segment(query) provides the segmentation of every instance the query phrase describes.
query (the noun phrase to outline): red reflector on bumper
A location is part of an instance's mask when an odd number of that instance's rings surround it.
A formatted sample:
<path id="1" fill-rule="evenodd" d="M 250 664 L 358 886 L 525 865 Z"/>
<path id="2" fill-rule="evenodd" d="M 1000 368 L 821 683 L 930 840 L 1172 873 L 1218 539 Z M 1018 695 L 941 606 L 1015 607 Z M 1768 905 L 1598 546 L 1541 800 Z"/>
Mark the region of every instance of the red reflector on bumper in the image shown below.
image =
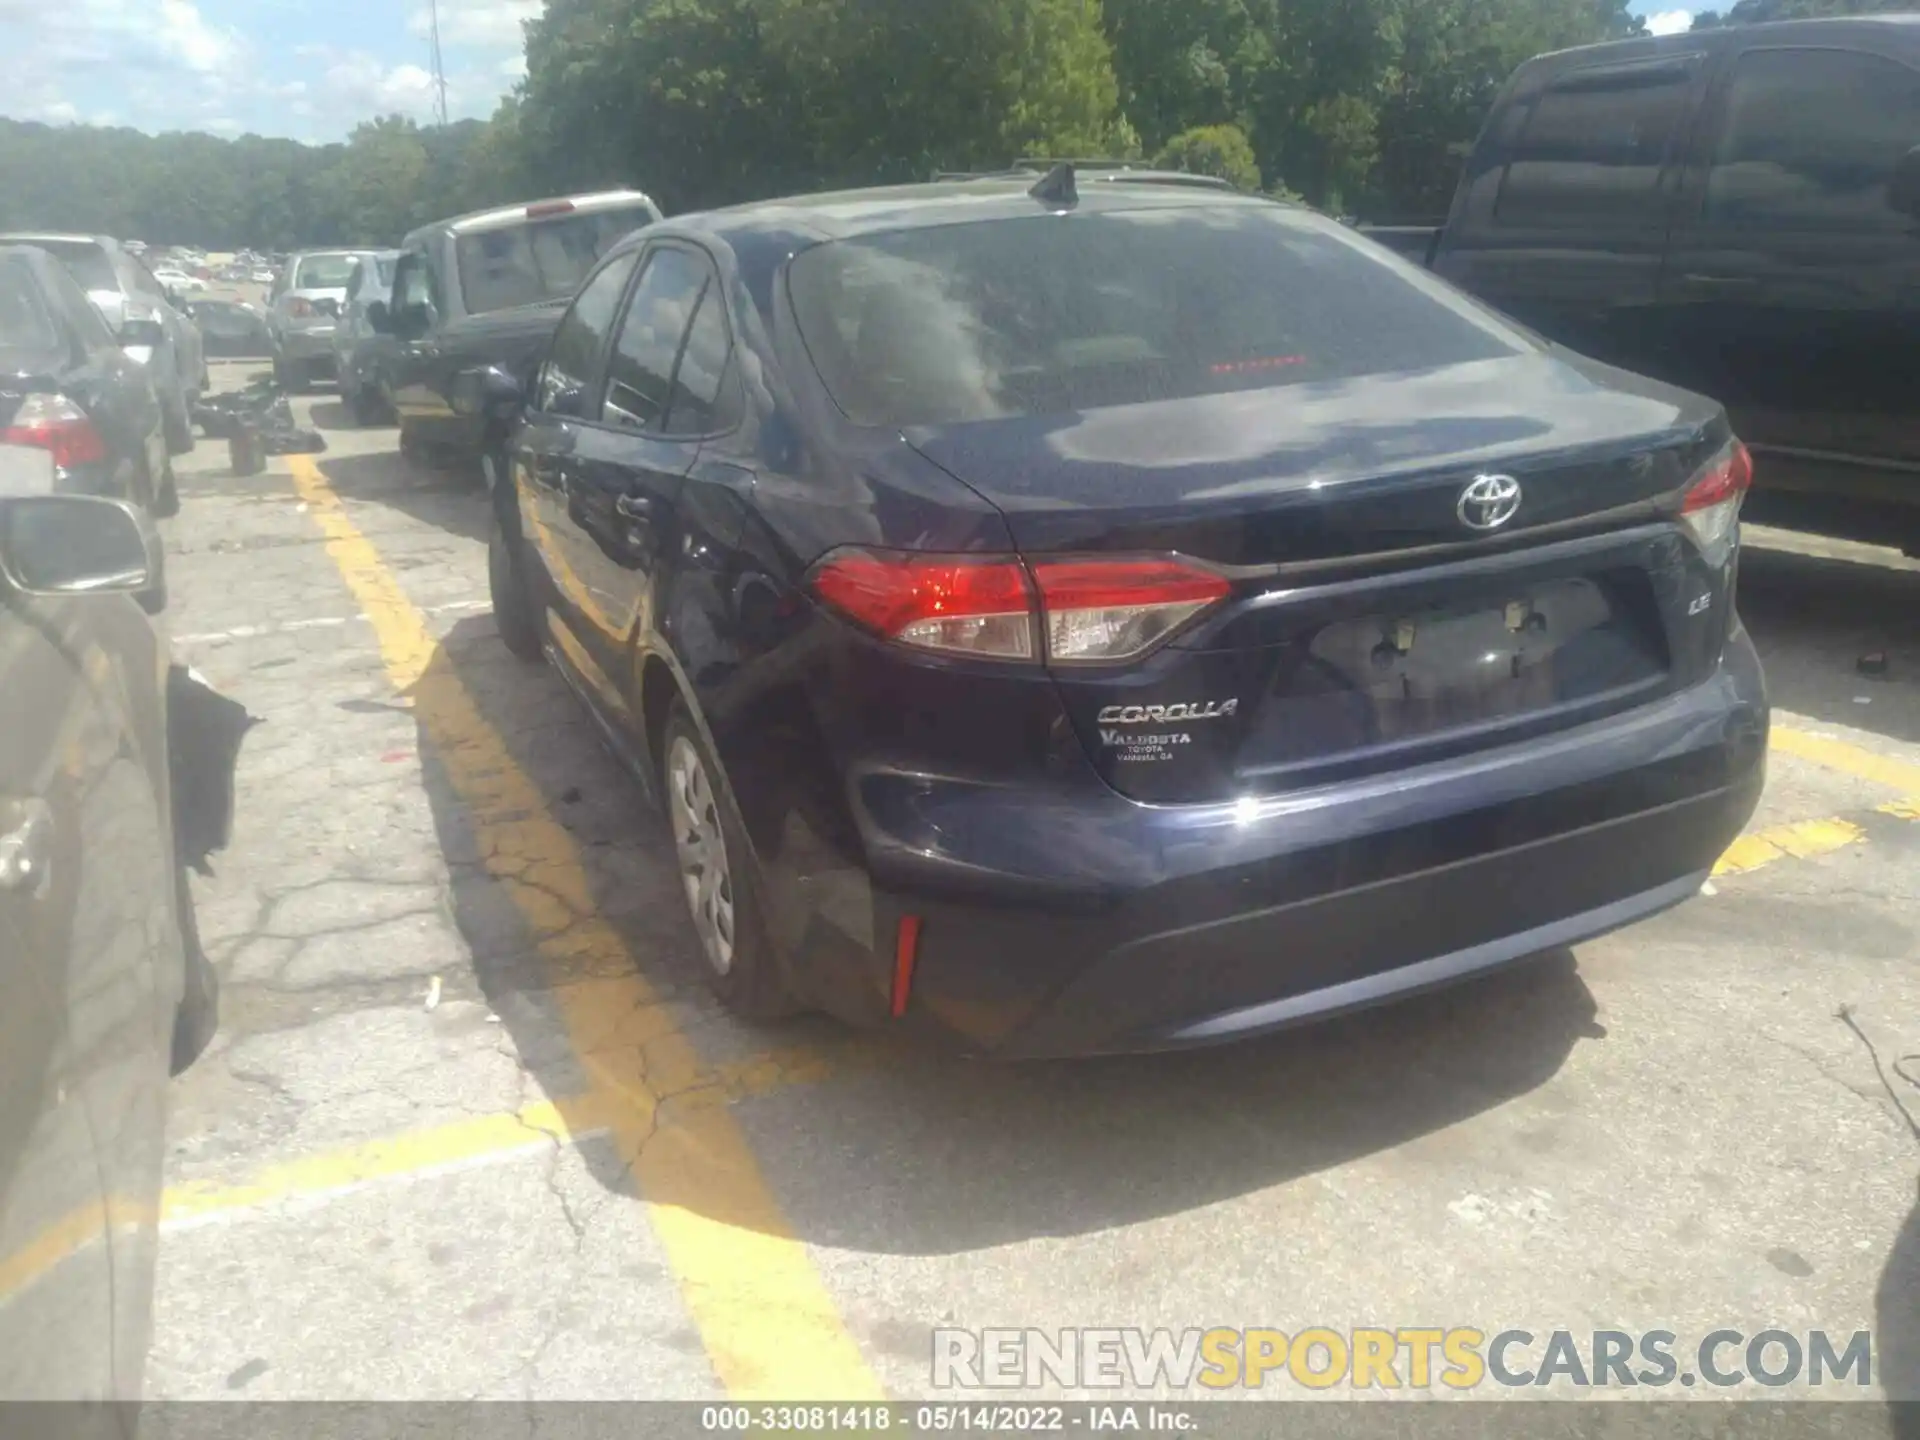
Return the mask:
<path id="1" fill-rule="evenodd" d="M 890 1009 L 894 1019 L 904 1016 L 908 1003 L 922 924 L 921 916 L 907 915 L 899 919 Z"/>

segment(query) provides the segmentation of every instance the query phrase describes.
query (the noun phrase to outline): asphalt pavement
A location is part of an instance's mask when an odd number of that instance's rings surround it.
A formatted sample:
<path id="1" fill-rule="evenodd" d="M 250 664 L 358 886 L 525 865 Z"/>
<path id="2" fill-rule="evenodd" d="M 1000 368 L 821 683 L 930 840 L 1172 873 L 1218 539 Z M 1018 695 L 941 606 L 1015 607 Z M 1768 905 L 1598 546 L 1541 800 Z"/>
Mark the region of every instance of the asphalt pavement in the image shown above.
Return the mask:
<path id="1" fill-rule="evenodd" d="M 1463 987 L 1251 1044 L 1170 1056 L 1000 1066 L 920 1053 L 816 1019 L 760 1029 L 728 1019 L 705 994 L 663 832 L 556 677 L 507 655 L 486 606 L 485 500 L 467 477 L 406 466 L 389 428 L 362 429 L 325 393 L 296 403 L 330 447 L 237 479 L 214 441 L 179 463 L 184 510 L 169 526 L 177 649 L 263 721 L 246 742 L 233 847 L 196 888 L 202 932 L 225 978 L 223 1025 L 213 1050 L 177 1084 L 149 1392 L 153 1398 L 915 1398 L 935 1395 L 934 1329 L 1106 1327 L 1443 1328 L 1650 1332 L 1873 1332 L 1871 1383 L 1715 1392 L 1861 1399 L 1920 1392 L 1920 1094 L 1894 1068 L 1920 1041 L 1920 568 L 1891 551 L 1754 531 L 1743 564 L 1743 611 L 1765 655 L 1779 725 L 1763 807 L 1702 896 L 1650 923 Z M 1314 1389 L 1280 1371 L 1259 1393 L 1289 1399 Z"/>

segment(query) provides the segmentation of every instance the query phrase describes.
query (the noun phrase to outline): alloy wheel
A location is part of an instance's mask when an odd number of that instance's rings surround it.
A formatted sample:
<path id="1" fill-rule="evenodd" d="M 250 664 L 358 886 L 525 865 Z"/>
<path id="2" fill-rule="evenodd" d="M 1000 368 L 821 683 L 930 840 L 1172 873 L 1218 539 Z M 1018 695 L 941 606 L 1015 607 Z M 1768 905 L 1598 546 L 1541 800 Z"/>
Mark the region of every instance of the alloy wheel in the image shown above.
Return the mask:
<path id="1" fill-rule="evenodd" d="M 667 759 L 669 806 L 682 878 L 694 923 L 709 963 L 721 976 L 728 973 L 733 965 L 735 937 L 734 895 L 724 834 L 719 817 L 713 789 L 700 753 L 686 736 L 675 736 Z"/>

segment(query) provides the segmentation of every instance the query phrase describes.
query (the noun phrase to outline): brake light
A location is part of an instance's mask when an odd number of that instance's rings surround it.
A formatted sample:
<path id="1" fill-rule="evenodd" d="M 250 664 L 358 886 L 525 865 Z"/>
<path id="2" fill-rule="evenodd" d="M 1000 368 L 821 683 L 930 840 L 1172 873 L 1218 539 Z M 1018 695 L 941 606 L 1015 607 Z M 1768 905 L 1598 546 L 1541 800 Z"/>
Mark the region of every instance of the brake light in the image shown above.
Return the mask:
<path id="1" fill-rule="evenodd" d="M 1681 517 L 1710 563 L 1721 566 L 1728 559 L 1736 539 L 1740 504 L 1753 480 L 1752 456 L 1737 438 L 1731 440 L 1705 464 L 1688 487 L 1681 504 Z"/>
<path id="2" fill-rule="evenodd" d="M 1033 570 L 1045 616 L 1048 655 L 1064 662 L 1116 661 L 1138 655 L 1153 647 L 1200 612 L 1228 596 L 1231 587 L 1221 575 L 1181 561 L 1165 559 L 1129 560 L 1085 560 L 1036 562 Z"/>
<path id="3" fill-rule="evenodd" d="M 842 550 L 826 560 L 812 575 L 813 593 L 844 614 L 887 637 L 919 648 L 1025 661 L 1034 658 L 1033 601 L 1023 566 L 1010 557 L 976 558 Z"/>
<path id="4" fill-rule="evenodd" d="M 102 461 L 108 458 L 108 448 L 103 438 L 86 413 L 69 399 L 57 394 L 30 394 L 22 400 L 11 421 L 0 434 L 0 442 L 50 451 L 56 466 L 64 470 L 83 464 Z"/>
<path id="5" fill-rule="evenodd" d="M 1023 661 L 1038 657 L 1038 635 L 1044 634 L 1047 658 L 1064 663 L 1112 663 L 1140 656 L 1230 593 L 1228 581 L 1210 570 L 1174 558 L 1075 558 L 1036 562 L 1030 570 L 1011 556 L 971 557 L 842 550 L 826 558 L 811 575 L 812 593 L 841 613 L 888 638 L 923 649 Z"/>
<path id="6" fill-rule="evenodd" d="M 299 319 L 308 318 L 314 313 L 314 306 L 304 297 L 294 296 L 289 298 L 288 307 L 288 312 L 291 318 Z"/>
<path id="7" fill-rule="evenodd" d="M 573 202 L 564 200 L 539 203 L 527 206 L 524 215 L 529 219 L 536 219 L 572 213 L 576 208 Z"/>

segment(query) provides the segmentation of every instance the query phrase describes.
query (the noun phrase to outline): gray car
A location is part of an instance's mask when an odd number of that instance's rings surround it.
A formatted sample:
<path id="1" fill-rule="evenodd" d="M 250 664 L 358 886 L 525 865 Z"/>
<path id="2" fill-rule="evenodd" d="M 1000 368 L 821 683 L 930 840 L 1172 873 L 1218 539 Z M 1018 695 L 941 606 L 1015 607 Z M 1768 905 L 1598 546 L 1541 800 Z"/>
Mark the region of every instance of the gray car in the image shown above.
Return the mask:
<path id="1" fill-rule="evenodd" d="M 185 869 L 230 820 L 222 777 L 180 760 L 221 723 L 192 696 L 210 695 L 170 662 L 163 631 L 141 605 L 159 577 L 160 543 L 145 513 L 127 501 L 58 493 L 58 471 L 45 451 L 0 445 L 0 956 L 6 963 L 6 1002 L 0 1010 L 0 1389 L 6 1400 L 137 1401 L 150 1323 L 169 1078 L 203 1051 L 217 1023 L 217 980 L 197 940 Z M 93 1434 L 88 1410 L 20 1422 L 33 1434 Z"/>
<path id="2" fill-rule="evenodd" d="M 343 249 L 298 252 L 289 257 L 279 271 L 270 289 L 267 320 L 272 337 L 275 378 L 283 389 L 295 391 L 333 373 L 335 361 L 334 338 L 348 297 L 347 284 L 356 263 L 365 252 Z"/>
<path id="3" fill-rule="evenodd" d="M 383 382 L 383 359 L 399 345 L 394 336 L 374 329 L 368 316 L 371 304 L 388 302 L 400 252 L 396 250 L 362 255 L 356 262 L 347 284 L 347 300 L 334 335 L 335 366 L 341 395 L 359 424 L 378 424 L 392 415 Z"/>
<path id="4" fill-rule="evenodd" d="M 167 447 L 174 456 L 193 450 L 192 406 L 209 385 L 201 334 L 184 309 L 184 301 L 159 281 L 144 262 L 109 237 L 40 233 L 0 234 L 0 244 L 26 244 L 45 250 L 59 260 L 80 284 L 130 357 L 148 368 L 163 414 Z"/>

